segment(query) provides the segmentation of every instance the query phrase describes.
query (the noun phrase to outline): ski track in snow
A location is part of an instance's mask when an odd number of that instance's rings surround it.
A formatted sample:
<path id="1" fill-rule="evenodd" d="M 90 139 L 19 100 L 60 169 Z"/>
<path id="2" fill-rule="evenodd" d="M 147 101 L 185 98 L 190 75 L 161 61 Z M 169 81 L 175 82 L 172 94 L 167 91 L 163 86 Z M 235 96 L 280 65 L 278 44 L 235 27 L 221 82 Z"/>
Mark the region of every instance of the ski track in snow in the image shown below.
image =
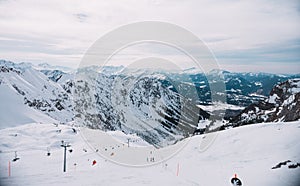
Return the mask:
<path id="1" fill-rule="evenodd" d="M 137 186 L 142 185 L 169 186 L 231 186 L 230 179 L 236 173 L 243 183 L 243 185 L 250 186 L 270 185 L 275 186 L 296 186 L 300 173 L 300 168 L 290 169 L 286 166 L 276 169 L 270 169 L 280 162 L 290 160 L 294 163 L 300 162 L 299 152 L 300 146 L 300 121 L 295 122 L 256 124 L 222 131 L 212 134 L 206 134 L 192 137 L 184 148 L 178 153 L 169 159 L 162 162 L 149 166 L 136 167 L 119 165 L 106 160 L 87 145 L 81 137 L 80 132 L 74 133 L 71 126 L 65 125 L 43 124 L 33 123 L 0 130 L 0 185 L 54 185 L 92 185 L 117 186 L 124 185 Z M 67 173 L 62 173 L 63 150 L 60 146 L 62 139 L 71 144 L 72 153 L 67 152 Z M 202 152 L 199 145 L 206 139 L 217 133 L 214 143 Z M 123 140 L 127 138 L 122 134 L 115 133 L 113 135 Z M 8 164 L 11 160 L 11 177 L 8 177 Z M 20 160 L 12 162 L 16 152 Z M 51 155 L 47 156 L 47 148 L 50 148 Z M 96 165 L 92 166 L 93 159 L 97 161 Z"/>

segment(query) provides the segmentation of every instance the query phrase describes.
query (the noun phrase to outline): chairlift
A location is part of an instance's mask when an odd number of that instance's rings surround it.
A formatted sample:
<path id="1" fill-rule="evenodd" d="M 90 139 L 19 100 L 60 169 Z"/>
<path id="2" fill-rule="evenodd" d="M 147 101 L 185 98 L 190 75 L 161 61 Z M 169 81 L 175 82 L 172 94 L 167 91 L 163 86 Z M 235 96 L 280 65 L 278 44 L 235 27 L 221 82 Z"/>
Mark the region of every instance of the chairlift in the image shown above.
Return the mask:
<path id="1" fill-rule="evenodd" d="M 15 162 L 21 158 L 17 157 L 17 151 L 15 151 L 15 158 L 11 161 Z"/>
<path id="2" fill-rule="evenodd" d="M 49 146 L 48 148 L 47 146 L 47 156 L 50 156 L 51 155 L 50 150 Z"/>

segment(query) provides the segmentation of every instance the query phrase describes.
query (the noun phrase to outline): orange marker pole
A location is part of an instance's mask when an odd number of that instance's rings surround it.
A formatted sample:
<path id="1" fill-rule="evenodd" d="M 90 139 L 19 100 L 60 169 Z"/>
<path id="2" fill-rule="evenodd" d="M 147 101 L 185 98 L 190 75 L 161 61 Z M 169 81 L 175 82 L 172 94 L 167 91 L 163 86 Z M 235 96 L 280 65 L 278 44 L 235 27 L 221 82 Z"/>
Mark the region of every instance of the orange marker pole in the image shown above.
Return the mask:
<path id="1" fill-rule="evenodd" d="M 11 174 L 11 165 L 9 160 L 8 165 L 8 175 L 10 178 Z"/>
<path id="2" fill-rule="evenodd" d="M 177 172 L 176 174 L 178 177 L 179 173 L 179 162 L 177 165 Z"/>

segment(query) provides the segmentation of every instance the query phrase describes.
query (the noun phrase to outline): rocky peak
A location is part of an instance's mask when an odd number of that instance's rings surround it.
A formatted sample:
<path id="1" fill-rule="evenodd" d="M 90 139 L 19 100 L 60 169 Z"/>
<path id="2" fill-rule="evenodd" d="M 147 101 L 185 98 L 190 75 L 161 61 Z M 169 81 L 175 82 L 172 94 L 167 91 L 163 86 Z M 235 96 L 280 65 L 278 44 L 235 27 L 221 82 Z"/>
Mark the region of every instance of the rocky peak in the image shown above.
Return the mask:
<path id="1" fill-rule="evenodd" d="M 261 101 L 250 105 L 246 108 L 237 116 L 231 121 L 234 126 L 244 125 L 248 124 L 266 122 L 291 121 L 300 120 L 300 81 L 299 77 L 294 79 L 290 79 L 275 86 L 273 88 L 270 93 L 270 96 L 265 101 Z"/>
<path id="2" fill-rule="evenodd" d="M 300 92 L 300 79 L 296 78 L 298 79 L 291 79 L 281 83 L 277 85 L 271 90 L 269 98 L 266 101 L 273 104 L 280 105 L 281 105 L 292 96 Z"/>

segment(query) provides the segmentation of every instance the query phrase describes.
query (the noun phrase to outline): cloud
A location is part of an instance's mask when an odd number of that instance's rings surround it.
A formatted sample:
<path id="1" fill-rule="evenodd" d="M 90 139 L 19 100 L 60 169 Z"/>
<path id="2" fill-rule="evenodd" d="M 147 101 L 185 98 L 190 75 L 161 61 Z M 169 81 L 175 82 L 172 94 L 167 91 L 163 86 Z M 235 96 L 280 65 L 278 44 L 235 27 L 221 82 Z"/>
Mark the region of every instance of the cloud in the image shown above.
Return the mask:
<path id="1" fill-rule="evenodd" d="M 56 0 L 46 1 L 24 0 L 8 0 L 0 2 L 0 57 L 18 61 L 26 61 L 34 59 L 38 61 L 44 61 L 55 64 L 78 65 L 85 52 L 97 39 L 118 26 L 138 21 L 153 20 L 173 23 L 183 27 L 192 32 L 208 44 L 218 58 L 219 62 L 225 66 L 231 61 L 243 65 L 259 61 L 263 64 L 270 63 L 279 66 L 285 63 L 300 63 L 299 51 L 300 27 L 300 17 L 299 10 L 300 4 L 298 0 L 283 1 L 251 0 L 246 1 L 230 0 L 199 0 L 178 1 L 164 0 L 130 0 L 125 2 L 119 1 L 100 1 L 92 0 L 88 2 L 77 0 Z"/>

